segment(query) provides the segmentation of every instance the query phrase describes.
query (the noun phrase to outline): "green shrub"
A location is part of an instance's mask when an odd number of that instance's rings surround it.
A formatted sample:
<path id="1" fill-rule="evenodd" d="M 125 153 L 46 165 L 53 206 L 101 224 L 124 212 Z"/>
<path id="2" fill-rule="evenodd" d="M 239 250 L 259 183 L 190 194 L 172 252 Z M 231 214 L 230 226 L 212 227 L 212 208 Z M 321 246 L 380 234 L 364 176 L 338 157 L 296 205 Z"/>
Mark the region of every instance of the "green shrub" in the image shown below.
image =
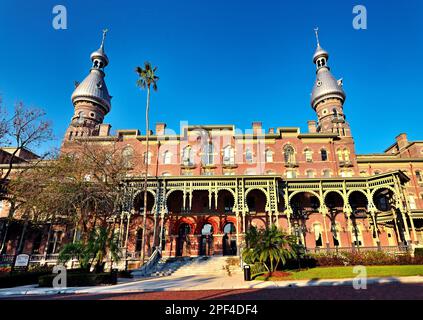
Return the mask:
<path id="1" fill-rule="evenodd" d="M 75 272 L 67 273 L 67 279 L 66 286 L 69 287 L 91 286 L 104 285 L 113 285 L 117 283 L 117 273 L 87 273 Z M 51 275 L 47 275 L 40 277 L 38 283 L 40 287 L 52 287 L 54 277 L 57 275 L 53 274 Z"/>
<path id="2" fill-rule="evenodd" d="M 423 257 L 423 248 L 415 248 L 414 253 L 415 257 Z"/>
<path id="3" fill-rule="evenodd" d="M 29 285 L 33 284 L 37 284 L 41 276 L 44 276 L 50 273 L 49 271 L 38 271 L 36 272 L 31 272 L 11 273 L 5 274 L 0 276 L 0 288 L 9 288 L 19 286 Z"/>

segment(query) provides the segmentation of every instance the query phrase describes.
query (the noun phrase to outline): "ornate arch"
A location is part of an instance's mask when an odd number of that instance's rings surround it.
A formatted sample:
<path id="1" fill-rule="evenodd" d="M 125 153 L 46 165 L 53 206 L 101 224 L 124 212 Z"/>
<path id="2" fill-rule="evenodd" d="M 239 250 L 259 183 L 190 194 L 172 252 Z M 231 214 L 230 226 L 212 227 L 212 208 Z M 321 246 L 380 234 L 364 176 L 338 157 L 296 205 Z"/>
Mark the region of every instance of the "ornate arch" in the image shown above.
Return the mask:
<path id="1" fill-rule="evenodd" d="M 288 198 L 288 203 L 290 207 L 291 205 L 291 201 L 294 196 L 301 193 L 308 193 L 312 194 L 318 198 L 320 206 L 322 206 L 323 201 L 319 194 L 315 191 L 311 190 L 299 190 L 291 193 Z"/>
<path id="2" fill-rule="evenodd" d="M 243 206 L 247 206 L 248 207 L 246 202 L 247 198 L 248 194 L 252 191 L 254 190 L 258 190 L 263 192 L 266 199 L 266 203 L 265 208 L 266 209 L 270 208 L 270 198 L 267 193 L 265 188 L 261 187 L 251 187 L 245 191 L 244 202 Z"/>
<path id="3" fill-rule="evenodd" d="M 347 199 L 346 199 L 344 194 L 339 190 L 328 190 L 323 193 L 323 199 L 324 203 L 328 194 L 333 192 L 336 193 L 340 195 L 344 203 L 343 202 L 344 207 L 348 202 L 348 196 L 347 198 Z"/>

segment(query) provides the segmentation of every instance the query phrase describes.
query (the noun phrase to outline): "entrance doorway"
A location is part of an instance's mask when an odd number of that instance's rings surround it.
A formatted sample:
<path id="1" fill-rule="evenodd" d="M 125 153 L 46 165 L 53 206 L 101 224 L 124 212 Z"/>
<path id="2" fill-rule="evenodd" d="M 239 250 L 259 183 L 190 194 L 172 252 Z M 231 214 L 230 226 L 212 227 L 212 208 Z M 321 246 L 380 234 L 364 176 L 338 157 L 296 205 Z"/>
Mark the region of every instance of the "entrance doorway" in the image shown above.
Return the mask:
<path id="1" fill-rule="evenodd" d="M 189 225 L 185 223 L 183 223 L 179 226 L 178 233 L 178 238 L 176 252 L 176 256 L 182 256 L 187 255 L 187 249 L 188 251 L 190 245 L 189 236 L 191 230 Z"/>
<path id="2" fill-rule="evenodd" d="M 237 255 L 236 229 L 235 226 L 231 221 L 224 226 L 224 235 L 222 240 L 223 254 L 225 256 L 233 256 Z"/>
<path id="3" fill-rule="evenodd" d="M 199 255 L 202 256 L 209 256 L 213 254 L 213 227 L 210 223 L 205 223 L 201 231 L 200 245 L 199 250 Z"/>

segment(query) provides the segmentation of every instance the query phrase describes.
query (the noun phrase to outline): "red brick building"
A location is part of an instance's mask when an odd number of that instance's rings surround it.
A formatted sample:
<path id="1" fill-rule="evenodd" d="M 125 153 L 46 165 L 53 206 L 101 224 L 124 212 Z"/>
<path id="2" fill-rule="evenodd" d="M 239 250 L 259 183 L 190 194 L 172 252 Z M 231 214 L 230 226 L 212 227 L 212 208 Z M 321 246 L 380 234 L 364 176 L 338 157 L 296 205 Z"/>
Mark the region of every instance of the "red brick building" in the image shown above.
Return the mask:
<path id="1" fill-rule="evenodd" d="M 368 247 L 390 250 L 401 245 L 418 245 L 423 242 L 423 141 L 409 142 L 405 134 L 399 135 L 395 143 L 382 154 L 359 155 L 355 153 L 354 139 L 344 109 L 346 94 L 341 80 L 334 78 L 328 66 L 329 55 L 318 43 L 313 59 L 316 69 L 316 79 L 312 90 L 311 107 L 316 111 L 316 120 L 308 121 L 308 132 L 303 133 L 296 127 L 263 128 L 261 122 L 254 122 L 251 129 L 243 132 L 232 125 L 194 125 L 182 124 L 179 132 L 169 130 L 164 123 L 157 123 L 154 131 L 149 134 L 149 151 L 146 150 L 146 134 L 135 130 L 118 130 L 112 135 L 110 125 L 103 122 L 105 117 L 111 110 L 111 99 L 105 81 L 105 69 L 109 62 L 103 44 L 91 55 L 92 67 L 88 75 L 76 88 L 72 96 L 75 111 L 63 141 L 63 149 L 71 148 L 73 141 L 83 138 L 96 143 L 117 143 L 131 166 L 126 180 L 128 203 L 119 218 L 119 234 L 122 247 L 135 256 L 141 251 L 143 224 L 144 161 L 148 161 L 148 195 L 146 237 L 146 250 L 151 253 L 153 247 L 160 246 L 165 256 L 237 254 L 243 243 L 243 234 L 252 226 L 264 227 L 275 224 L 290 233 L 296 234 L 300 242 L 310 250 L 339 248 Z M 59 244 L 64 242 L 74 230 L 60 230 L 53 240 Z M 55 253 L 61 247 L 54 242 L 48 253 Z"/>

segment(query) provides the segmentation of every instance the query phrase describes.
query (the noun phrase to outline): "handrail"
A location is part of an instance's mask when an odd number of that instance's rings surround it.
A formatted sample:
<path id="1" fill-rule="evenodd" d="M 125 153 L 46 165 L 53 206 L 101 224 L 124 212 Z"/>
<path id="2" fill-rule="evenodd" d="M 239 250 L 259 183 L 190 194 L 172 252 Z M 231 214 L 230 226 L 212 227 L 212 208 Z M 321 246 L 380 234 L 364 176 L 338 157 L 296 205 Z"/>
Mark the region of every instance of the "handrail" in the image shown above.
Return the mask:
<path id="1" fill-rule="evenodd" d="M 159 247 L 155 247 L 155 249 L 152 255 L 151 255 L 146 263 L 142 265 L 138 272 L 142 275 L 147 275 L 150 271 L 155 265 L 161 257 L 161 247 L 157 246 Z"/>

